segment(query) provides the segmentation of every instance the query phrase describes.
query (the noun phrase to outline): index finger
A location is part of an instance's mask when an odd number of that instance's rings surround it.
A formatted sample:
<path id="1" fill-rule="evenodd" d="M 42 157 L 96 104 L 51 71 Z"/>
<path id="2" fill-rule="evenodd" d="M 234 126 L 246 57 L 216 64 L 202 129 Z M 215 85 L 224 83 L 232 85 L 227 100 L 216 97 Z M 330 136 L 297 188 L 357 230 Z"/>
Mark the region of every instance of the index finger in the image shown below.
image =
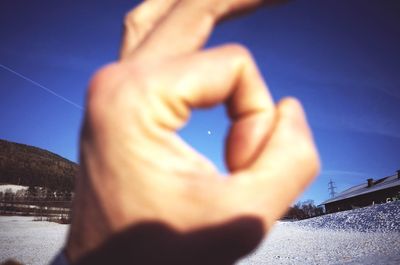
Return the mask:
<path id="1" fill-rule="evenodd" d="M 222 0 L 218 1 L 212 0 L 203 0 L 199 1 L 189 0 L 182 0 L 177 3 L 165 17 L 158 24 L 153 30 L 142 42 L 136 50 L 131 55 L 137 59 L 158 59 L 168 57 L 172 57 L 190 53 L 195 51 L 202 47 L 207 40 L 216 22 L 230 14 L 262 4 L 275 2 L 285 2 L 281 0 Z"/>

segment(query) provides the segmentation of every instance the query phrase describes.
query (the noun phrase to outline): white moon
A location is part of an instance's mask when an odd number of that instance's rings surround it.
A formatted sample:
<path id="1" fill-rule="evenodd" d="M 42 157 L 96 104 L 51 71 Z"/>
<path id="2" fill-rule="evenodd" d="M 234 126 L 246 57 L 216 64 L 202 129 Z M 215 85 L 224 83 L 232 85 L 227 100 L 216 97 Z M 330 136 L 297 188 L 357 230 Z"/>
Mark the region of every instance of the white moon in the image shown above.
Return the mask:
<path id="1" fill-rule="evenodd" d="M 206 132 L 209 134 L 207 135 L 211 135 L 211 131 Z"/>

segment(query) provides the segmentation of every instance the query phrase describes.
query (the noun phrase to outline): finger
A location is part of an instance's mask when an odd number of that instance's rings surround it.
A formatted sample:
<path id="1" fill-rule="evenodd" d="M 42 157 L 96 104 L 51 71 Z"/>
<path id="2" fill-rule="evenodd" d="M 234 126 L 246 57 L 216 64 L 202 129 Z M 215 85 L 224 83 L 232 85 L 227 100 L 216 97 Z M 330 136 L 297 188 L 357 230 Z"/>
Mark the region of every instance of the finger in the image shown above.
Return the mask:
<path id="1" fill-rule="evenodd" d="M 236 170 L 244 167 L 254 160 L 267 138 L 274 119 L 274 104 L 265 84 L 252 58 L 246 49 L 237 45 L 228 45 L 223 47 L 212 49 L 183 58 L 168 65 L 168 69 L 160 68 L 161 76 L 151 78 L 154 86 L 160 88 L 159 94 L 165 103 L 166 107 L 157 107 L 158 112 L 154 116 L 160 124 L 172 130 L 177 130 L 187 121 L 190 109 L 195 108 L 209 107 L 223 102 L 227 103 L 228 112 L 233 122 L 226 145 L 226 158 L 229 169 Z"/>
<path id="2" fill-rule="evenodd" d="M 223 0 L 219 1 L 209 0 L 194 1 L 190 0 L 180 0 L 170 11 L 139 46 L 137 50 L 131 55 L 137 59 L 157 59 L 185 54 L 195 51 L 204 45 L 215 23 L 223 17 L 228 15 L 234 12 L 261 4 L 264 0 Z"/>
<path id="3" fill-rule="evenodd" d="M 140 43 L 146 37 L 165 15 L 169 12 L 172 7 L 178 0 L 148 0 L 143 2 L 137 7 L 127 13 L 125 17 L 124 24 L 124 29 L 121 46 L 120 53 L 120 58 L 122 59 L 127 57 Z"/>
<path id="4" fill-rule="evenodd" d="M 291 99 L 287 99 L 278 104 L 277 124 L 271 135 L 271 137 L 264 149 L 260 154 L 256 162 L 244 172 L 231 179 L 236 184 L 232 186 L 236 189 L 230 196 L 235 200 L 232 204 L 241 205 L 260 215 L 264 215 L 268 221 L 269 226 L 286 212 L 288 207 L 310 183 L 318 173 L 320 165 L 317 151 L 301 105 L 295 100 Z"/>
<path id="5" fill-rule="evenodd" d="M 251 6 L 250 4 L 250 6 L 238 9 L 234 9 L 226 15 L 222 16 L 222 18 L 218 21 L 224 21 L 230 19 L 247 14 L 248 12 L 253 11 L 256 7 L 257 9 L 257 5 Z M 267 7 L 285 4 L 295 0 L 262 0 L 262 3 L 259 5 L 262 6 L 269 6 Z"/>

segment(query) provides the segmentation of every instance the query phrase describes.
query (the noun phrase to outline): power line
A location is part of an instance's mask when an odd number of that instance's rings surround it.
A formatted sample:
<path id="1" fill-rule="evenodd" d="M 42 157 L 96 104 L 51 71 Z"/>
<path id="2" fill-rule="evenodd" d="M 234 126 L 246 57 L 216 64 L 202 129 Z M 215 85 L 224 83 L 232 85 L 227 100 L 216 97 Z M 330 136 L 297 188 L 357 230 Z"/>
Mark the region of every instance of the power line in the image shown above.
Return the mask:
<path id="1" fill-rule="evenodd" d="M 10 72 L 27 81 L 42 89 L 43 90 L 56 97 L 71 105 L 80 110 L 83 110 L 83 107 L 78 104 L 59 94 L 47 87 L 41 84 L 14 70 L 0 63 L 0 67 Z"/>

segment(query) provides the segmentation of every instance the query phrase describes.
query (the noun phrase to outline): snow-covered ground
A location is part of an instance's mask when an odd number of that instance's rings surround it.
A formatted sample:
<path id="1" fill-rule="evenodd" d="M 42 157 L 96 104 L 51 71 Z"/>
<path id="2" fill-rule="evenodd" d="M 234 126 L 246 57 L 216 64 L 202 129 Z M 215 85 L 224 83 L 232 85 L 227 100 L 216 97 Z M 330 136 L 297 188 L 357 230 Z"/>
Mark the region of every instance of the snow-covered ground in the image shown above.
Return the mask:
<path id="1" fill-rule="evenodd" d="M 268 237 L 254 253 L 241 260 L 237 265 L 260 264 L 382 264 L 396 265 L 400 264 L 400 201 L 397 202 L 323 216 L 316 218 L 295 222 L 279 222 L 270 233 Z M 0 262 L 8 258 L 14 258 L 28 264 L 45 264 L 50 261 L 52 257 L 63 245 L 68 226 L 45 222 L 34 222 L 31 217 L 8 217 L 0 216 Z"/>
<path id="2" fill-rule="evenodd" d="M 367 265 L 384 264 L 396 265 L 400 264 L 400 201 L 332 214 L 296 222 L 279 222 L 271 232 L 269 236 L 254 253 L 243 259 L 238 265 L 261 264 L 359 264 Z"/>
<path id="3" fill-rule="evenodd" d="M 0 185 L 0 192 L 7 192 L 5 191 L 10 189 L 13 193 L 14 193 L 20 190 L 26 190 L 29 188 L 26 186 L 17 185 L 9 184 L 2 184 L 4 185 Z"/>
<path id="4" fill-rule="evenodd" d="M 0 216 L 0 263 L 5 260 L 11 258 L 15 259 L 28 265 L 33 264 L 42 265 L 47 264 L 58 251 L 63 246 L 68 226 L 50 222 L 40 221 L 33 221 L 34 217 L 6 216 Z"/>

